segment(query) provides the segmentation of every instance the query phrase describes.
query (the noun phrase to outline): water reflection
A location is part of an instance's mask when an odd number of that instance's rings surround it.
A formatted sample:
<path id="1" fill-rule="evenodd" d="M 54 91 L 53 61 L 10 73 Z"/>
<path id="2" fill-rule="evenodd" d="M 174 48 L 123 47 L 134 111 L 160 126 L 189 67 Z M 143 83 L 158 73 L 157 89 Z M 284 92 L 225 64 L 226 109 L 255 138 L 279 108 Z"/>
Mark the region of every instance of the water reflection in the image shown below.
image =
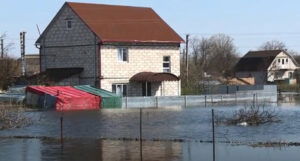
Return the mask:
<path id="1" fill-rule="evenodd" d="M 62 148 L 59 141 L 51 140 L 27 139 L 5 139 L 0 141 L 0 160 L 27 161 L 74 161 L 140 161 L 139 141 L 121 141 L 99 140 L 90 140 L 86 139 L 82 140 L 67 140 Z M 145 142 L 143 145 L 143 161 L 158 161 L 162 160 L 167 161 L 177 161 L 182 160 L 182 151 L 180 143 L 168 142 Z"/>
<path id="2" fill-rule="evenodd" d="M 7 161 L 89 161 L 140 161 L 139 145 L 139 141 L 123 141 L 101 140 L 78 139 L 66 140 L 62 150 L 59 140 L 22 139 L 0 139 L 0 160 Z M 148 141 L 143 143 L 143 161 L 203 161 L 212 160 L 212 145 L 208 143 L 186 142 L 181 143 L 177 142 L 150 142 Z M 281 161 L 285 160 L 292 161 L 298 161 L 299 159 L 298 154 L 300 147 L 263 148 L 255 148 L 248 146 L 240 145 L 236 146 L 229 144 L 217 144 L 216 149 L 216 160 L 227 161 L 254 161 Z"/>

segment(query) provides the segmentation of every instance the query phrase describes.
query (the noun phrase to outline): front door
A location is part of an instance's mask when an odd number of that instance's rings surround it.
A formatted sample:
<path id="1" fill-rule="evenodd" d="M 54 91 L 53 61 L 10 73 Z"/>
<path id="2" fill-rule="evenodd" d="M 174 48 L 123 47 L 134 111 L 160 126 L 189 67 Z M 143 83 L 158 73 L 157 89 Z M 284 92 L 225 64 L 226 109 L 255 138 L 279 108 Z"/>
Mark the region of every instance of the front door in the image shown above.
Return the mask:
<path id="1" fill-rule="evenodd" d="M 143 82 L 142 85 L 142 96 L 151 96 L 151 83 L 149 82 Z"/>

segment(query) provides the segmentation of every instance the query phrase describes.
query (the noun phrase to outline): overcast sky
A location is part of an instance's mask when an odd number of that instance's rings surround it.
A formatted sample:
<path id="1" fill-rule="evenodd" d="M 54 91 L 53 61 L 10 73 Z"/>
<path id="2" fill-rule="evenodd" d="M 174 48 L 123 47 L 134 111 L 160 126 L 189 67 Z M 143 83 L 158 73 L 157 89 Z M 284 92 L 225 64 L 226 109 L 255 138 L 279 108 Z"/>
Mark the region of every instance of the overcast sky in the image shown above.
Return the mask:
<path id="1" fill-rule="evenodd" d="M 193 36 L 202 36 L 207 37 L 213 34 L 222 33 L 228 34 L 234 38 L 234 42 L 240 54 L 242 55 L 249 50 L 256 50 L 263 42 L 274 39 L 285 42 L 289 48 L 300 52 L 300 0 L 74 0 L 71 2 L 85 2 L 107 4 L 112 4 L 151 7 L 176 31 L 184 38 L 187 33 Z M 15 56 L 19 56 L 19 31 L 26 31 L 26 54 L 39 53 L 33 44 L 38 37 L 37 24 L 40 28 L 43 31 L 64 3 L 66 1 L 60 0 L 0 0 L 1 7 L 0 10 L 0 34 L 5 33 L 9 36 L 5 43 L 11 42 L 14 43 L 14 49 L 10 52 Z"/>

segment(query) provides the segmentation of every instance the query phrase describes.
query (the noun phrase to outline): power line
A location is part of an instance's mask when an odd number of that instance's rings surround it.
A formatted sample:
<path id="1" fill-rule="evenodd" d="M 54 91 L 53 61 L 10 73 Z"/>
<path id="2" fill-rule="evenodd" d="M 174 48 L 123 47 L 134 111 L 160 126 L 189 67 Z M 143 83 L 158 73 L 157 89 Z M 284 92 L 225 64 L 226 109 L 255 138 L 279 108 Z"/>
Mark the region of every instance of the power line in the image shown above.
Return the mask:
<path id="1" fill-rule="evenodd" d="M 224 34 L 234 36 L 280 36 L 284 35 L 289 36 L 300 36 L 300 32 L 271 32 L 269 33 L 188 33 L 191 35 L 196 35 L 209 36 L 219 34 Z M 184 33 L 182 33 L 182 35 L 187 35 Z"/>

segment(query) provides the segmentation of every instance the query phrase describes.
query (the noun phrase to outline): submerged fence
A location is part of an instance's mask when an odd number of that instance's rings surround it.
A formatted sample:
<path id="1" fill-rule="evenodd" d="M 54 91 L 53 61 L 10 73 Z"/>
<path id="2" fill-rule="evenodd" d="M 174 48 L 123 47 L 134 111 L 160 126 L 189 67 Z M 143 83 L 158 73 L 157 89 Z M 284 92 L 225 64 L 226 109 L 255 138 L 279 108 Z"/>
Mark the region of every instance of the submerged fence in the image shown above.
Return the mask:
<path id="1" fill-rule="evenodd" d="M 123 101 L 122 108 L 138 108 L 155 107 L 176 106 L 180 106 L 184 107 L 191 106 L 205 106 L 217 103 L 219 104 L 226 103 L 234 103 L 253 102 L 276 103 L 277 101 L 277 86 L 270 85 L 262 86 L 262 89 L 256 90 L 239 90 L 234 93 L 226 94 L 220 94 L 198 95 L 174 96 L 167 96 L 145 97 L 124 97 L 122 103 Z"/>

